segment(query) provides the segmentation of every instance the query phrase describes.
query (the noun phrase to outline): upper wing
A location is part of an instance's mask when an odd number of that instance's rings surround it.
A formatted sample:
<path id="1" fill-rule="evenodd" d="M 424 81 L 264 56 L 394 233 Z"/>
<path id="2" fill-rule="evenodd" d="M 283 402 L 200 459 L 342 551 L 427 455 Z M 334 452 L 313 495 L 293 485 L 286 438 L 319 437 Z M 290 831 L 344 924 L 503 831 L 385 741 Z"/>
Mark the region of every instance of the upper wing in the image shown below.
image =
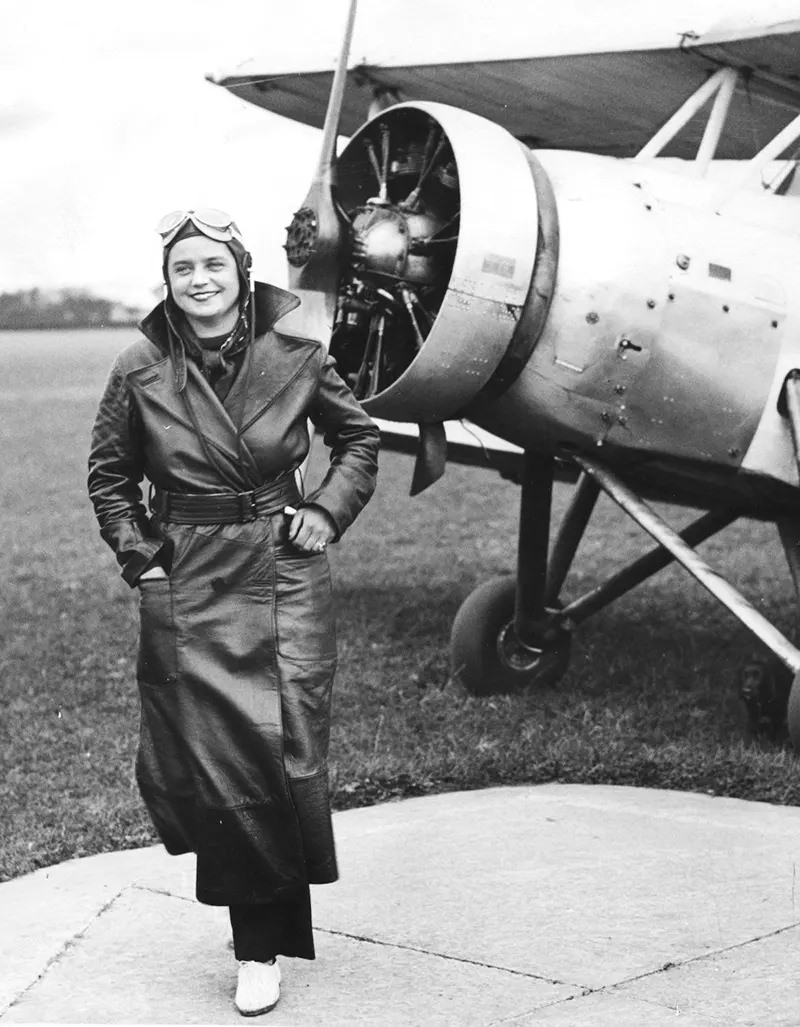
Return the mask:
<path id="1" fill-rule="evenodd" d="M 585 6 L 579 27 L 567 17 L 560 33 L 544 33 L 530 14 L 518 22 L 512 14 L 521 7 L 516 0 L 497 0 L 480 6 L 493 16 L 477 26 L 472 14 L 464 16 L 468 24 L 447 35 L 447 61 L 435 60 L 427 32 L 395 34 L 367 25 L 353 52 L 363 56 L 351 66 L 340 131 L 351 135 L 366 118 L 369 105 L 377 94 L 400 100 L 426 100 L 452 104 L 491 119 L 533 147 L 568 148 L 620 156 L 634 156 L 683 101 L 721 64 L 748 69 L 748 89 L 737 91 L 716 157 L 732 159 L 749 158 L 800 110 L 800 2 L 794 0 L 786 17 L 775 4 L 762 5 L 757 15 L 719 21 L 698 32 L 695 20 L 672 12 L 670 23 L 647 29 L 628 20 L 610 29 L 607 4 Z M 322 125 L 333 74 L 322 57 L 305 56 L 302 69 L 289 56 L 266 63 L 254 60 L 210 79 L 246 100 L 284 116 L 317 127 Z M 664 156 L 694 156 L 704 125 L 688 127 L 664 152 Z M 637 7 L 652 22 L 651 6 L 640 3 Z"/>

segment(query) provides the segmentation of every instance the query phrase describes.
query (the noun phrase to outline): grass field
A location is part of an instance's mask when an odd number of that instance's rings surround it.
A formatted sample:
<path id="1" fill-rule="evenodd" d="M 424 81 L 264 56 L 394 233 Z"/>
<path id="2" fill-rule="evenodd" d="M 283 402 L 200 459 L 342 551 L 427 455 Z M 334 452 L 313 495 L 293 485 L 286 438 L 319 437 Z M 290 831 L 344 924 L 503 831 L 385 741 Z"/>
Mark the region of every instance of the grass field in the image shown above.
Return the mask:
<path id="1" fill-rule="evenodd" d="M 671 568 L 578 629 L 569 672 L 556 689 L 486 700 L 471 698 L 449 676 L 447 649 L 451 621 L 462 599 L 484 578 L 514 570 L 518 490 L 489 472 L 455 466 L 423 497 L 408 498 L 412 459 L 387 452 L 382 458 L 379 491 L 361 518 L 331 554 L 338 594 L 340 662 L 334 705 L 332 768 L 335 805 L 339 808 L 429 792 L 513 782 L 571 781 L 617 783 L 702 791 L 791 804 L 800 799 L 800 761 L 780 744 L 748 740 L 735 693 L 738 667 L 759 649 L 749 634 L 684 573 Z M 135 596 L 119 578 L 115 561 L 99 538 L 85 491 L 86 443 L 98 396 L 113 356 L 133 334 L 132 332 L 1 334 L 0 437 L 2 441 L 0 717 L 0 880 L 74 856 L 144 844 L 155 840 L 132 776 L 137 729 Z M 749 522 L 731 526 L 701 551 L 788 634 L 794 633 L 795 605 L 789 576 L 773 527 Z M 564 593 L 573 596 L 649 545 L 635 526 L 602 500 Z M 667 509 L 671 523 L 683 523 L 689 513 Z M 569 489 L 559 487 L 555 505 L 563 507 Z"/>

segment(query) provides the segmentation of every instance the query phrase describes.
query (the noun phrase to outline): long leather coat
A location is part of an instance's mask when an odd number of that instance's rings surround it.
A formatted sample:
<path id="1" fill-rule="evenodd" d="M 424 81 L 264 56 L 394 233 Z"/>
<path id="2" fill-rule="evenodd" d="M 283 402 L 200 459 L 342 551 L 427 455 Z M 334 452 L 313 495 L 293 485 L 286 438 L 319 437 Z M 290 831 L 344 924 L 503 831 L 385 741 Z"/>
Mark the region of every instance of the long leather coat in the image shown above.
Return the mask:
<path id="1" fill-rule="evenodd" d="M 298 302 L 289 292 L 258 284 L 255 295 L 255 338 L 223 403 L 183 349 L 170 348 L 165 306 L 161 303 L 141 325 L 143 336 L 120 354 L 112 369 L 94 425 L 89 465 L 89 490 L 104 540 L 114 549 L 124 579 L 134 587 L 145 569 L 160 563 L 169 578 L 146 580 L 140 587 L 141 632 L 137 674 L 141 700 L 141 735 L 136 769 L 139 786 L 161 839 L 170 853 L 197 852 L 197 898 L 212 904 L 261 902 L 337 876 L 327 789 L 330 692 L 337 657 L 326 553 L 306 555 L 287 542 L 288 518 L 280 512 L 244 523 L 188 525 L 162 522 L 143 507 L 140 484 L 144 477 L 158 489 L 191 494 L 243 491 L 290 476 L 309 451 L 308 418 L 321 430 L 331 451 L 329 468 L 320 486 L 300 502 L 322 506 L 342 535 L 375 490 L 379 436 L 319 343 L 275 332 L 274 323 Z"/>

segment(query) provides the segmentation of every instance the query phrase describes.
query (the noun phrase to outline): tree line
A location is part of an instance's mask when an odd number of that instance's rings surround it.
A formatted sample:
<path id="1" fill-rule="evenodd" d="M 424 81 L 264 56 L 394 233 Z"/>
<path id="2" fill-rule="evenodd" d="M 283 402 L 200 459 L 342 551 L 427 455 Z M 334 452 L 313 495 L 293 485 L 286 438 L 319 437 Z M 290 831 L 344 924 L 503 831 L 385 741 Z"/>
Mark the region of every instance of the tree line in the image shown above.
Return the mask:
<path id="1" fill-rule="evenodd" d="M 98 328 L 136 324 L 142 317 L 142 311 L 114 300 L 98 297 L 86 290 L 68 288 L 56 290 L 44 290 L 33 288 L 14 292 L 0 293 L 0 330 L 67 328 Z"/>

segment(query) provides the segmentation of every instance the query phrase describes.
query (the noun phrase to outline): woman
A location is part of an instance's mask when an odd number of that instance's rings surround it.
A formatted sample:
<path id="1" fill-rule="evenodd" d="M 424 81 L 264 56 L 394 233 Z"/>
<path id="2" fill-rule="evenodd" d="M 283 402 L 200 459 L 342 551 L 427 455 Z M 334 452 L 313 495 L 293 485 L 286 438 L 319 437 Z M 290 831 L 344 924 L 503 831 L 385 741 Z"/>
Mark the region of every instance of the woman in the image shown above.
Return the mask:
<path id="1" fill-rule="evenodd" d="M 331 882 L 337 877 L 327 786 L 330 693 L 336 657 L 326 545 L 339 539 L 369 499 L 375 486 L 379 432 L 347 389 L 320 343 L 281 333 L 274 325 L 300 302 L 288 292 L 258 282 L 250 289 L 250 256 L 232 219 L 218 210 L 169 214 L 160 224 L 166 297 L 141 324 L 142 336 L 120 354 L 113 367 L 95 421 L 89 464 L 89 490 L 104 540 L 113 548 L 127 584 L 139 588 L 141 624 L 137 673 L 141 700 L 141 735 L 136 767 L 137 782 L 158 833 L 169 853 L 197 853 L 196 894 L 201 902 L 229 907 L 239 974 L 235 1003 L 245 1016 L 266 1012 L 279 998 L 278 954 L 314 959 L 309 884 Z M 296 482 L 309 446 L 308 418 L 319 428 L 332 452 L 328 471 L 319 487 L 303 498 Z M 142 477 L 151 482 L 150 517 L 142 506 Z"/>

